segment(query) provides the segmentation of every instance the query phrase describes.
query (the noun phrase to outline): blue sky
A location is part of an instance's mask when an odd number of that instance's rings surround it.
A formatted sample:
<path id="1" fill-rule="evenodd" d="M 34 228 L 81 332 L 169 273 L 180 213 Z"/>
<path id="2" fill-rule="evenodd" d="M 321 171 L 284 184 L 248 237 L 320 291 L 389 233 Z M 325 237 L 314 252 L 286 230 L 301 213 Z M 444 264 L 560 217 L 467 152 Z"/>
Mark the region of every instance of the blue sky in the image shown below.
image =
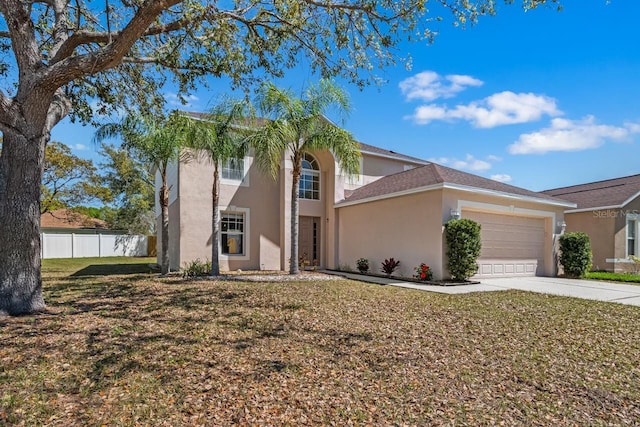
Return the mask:
<path id="1" fill-rule="evenodd" d="M 592 0 L 588 2 L 564 0 L 562 11 L 544 7 L 525 12 L 516 4 L 510 6 L 500 5 L 497 16 L 481 18 L 477 25 L 465 29 L 453 27 L 448 19 L 432 27 L 439 33 L 432 45 L 421 43 L 402 44 L 400 53 L 413 56 L 413 68 L 407 71 L 403 64 L 376 72 L 388 83 L 359 90 L 356 86 L 341 83 L 351 96 L 353 110 L 344 125 L 360 141 L 537 191 L 550 188 L 640 173 L 640 26 L 636 23 L 640 12 L 640 3 L 636 0 Z M 77 155 L 95 159 L 96 148 L 91 141 L 94 130 L 65 122 L 54 128 L 52 137 L 72 147 Z M 205 111 L 211 99 L 227 90 L 227 81 L 213 81 L 210 88 L 196 92 L 185 109 Z M 297 91 L 309 80 L 309 72 L 301 66 L 276 83 Z"/>

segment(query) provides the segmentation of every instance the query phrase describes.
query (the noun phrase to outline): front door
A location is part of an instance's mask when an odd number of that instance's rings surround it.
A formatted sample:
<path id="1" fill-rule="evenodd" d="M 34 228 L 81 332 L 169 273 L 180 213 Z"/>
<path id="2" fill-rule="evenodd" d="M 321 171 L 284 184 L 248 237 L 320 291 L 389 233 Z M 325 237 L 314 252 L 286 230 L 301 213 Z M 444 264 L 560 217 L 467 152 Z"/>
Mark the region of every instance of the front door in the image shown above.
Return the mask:
<path id="1" fill-rule="evenodd" d="M 301 216 L 299 219 L 299 251 L 298 251 L 301 263 L 301 268 L 303 267 L 302 263 L 304 262 L 304 266 L 319 266 L 320 260 L 320 218 L 318 217 Z"/>

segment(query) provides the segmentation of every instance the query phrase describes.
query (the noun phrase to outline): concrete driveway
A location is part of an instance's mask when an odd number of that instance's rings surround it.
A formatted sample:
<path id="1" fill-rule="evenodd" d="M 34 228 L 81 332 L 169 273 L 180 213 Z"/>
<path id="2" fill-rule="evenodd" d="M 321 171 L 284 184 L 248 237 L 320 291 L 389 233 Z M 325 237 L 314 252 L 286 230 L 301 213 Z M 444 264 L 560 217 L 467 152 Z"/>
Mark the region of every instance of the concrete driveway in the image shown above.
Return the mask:
<path id="1" fill-rule="evenodd" d="M 640 286 L 598 281 L 557 278 L 551 277 L 513 277 L 511 278 L 499 278 L 481 279 L 482 286 L 483 285 L 501 289 L 515 289 L 542 293 L 580 298 L 593 300 L 613 302 L 637 306 L 640 306 Z"/>
<path id="2" fill-rule="evenodd" d="M 373 283 L 447 294 L 459 294 L 513 289 L 594 300 L 620 303 L 629 305 L 640 306 L 640 285 L 629 285 L 599 281 L 568 279 L 549 277 L 521 277 L 499 278 L 481 278 L 479 284 L 456 286 L 436 286 L 407 282 L 394 278 L 382 278 L 342 272 L 325 271 L 325 273 L 343 276 L 350 279 Z"/>

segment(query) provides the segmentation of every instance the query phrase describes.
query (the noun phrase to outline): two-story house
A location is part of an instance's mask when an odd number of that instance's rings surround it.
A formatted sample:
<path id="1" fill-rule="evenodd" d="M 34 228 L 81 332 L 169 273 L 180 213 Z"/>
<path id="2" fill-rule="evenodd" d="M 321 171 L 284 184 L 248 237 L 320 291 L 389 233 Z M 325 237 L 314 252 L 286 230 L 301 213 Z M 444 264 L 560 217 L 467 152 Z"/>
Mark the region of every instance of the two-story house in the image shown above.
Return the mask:
<path id="1" fill-rule="evenodd" d="M 355 261 L 361 257 L 368 258 L 375 272 L 385 258 L 393 257 L 401 261 L 399 275 L 410 276 L 415 266 L 425 261 L 432 267 L 436 278 L 447 277 L 443 224 L 451 218 L 468 217 L 482 224 L 482 250 L 478 276 L 555 275 L 554 244 L 562 225 L 564 209 L 575 207 L 573 203 L 362 143 L 361 173 L 354 177 L 344 176 L 330 151 L 305 153 L 300 188 L 299 253 L 321 268 L 355 267 Z M 262 173 L 255 165 L 251 154 L 240 160 L 233 160 L 221 165 L 220 208 L 220 270 L 288 270 L 290 249 L 290 216 L 292 167 L 289 154 L 283 153 L 280 171 L 276 181 Z M 172 271 L 197 258 L 203 260 L 210 257 L 212 237 L 211 224 L 213 165 L 203 159 L 186 163 L 172 164 L 168 172 L 170 189 L 170 260 Z"/>

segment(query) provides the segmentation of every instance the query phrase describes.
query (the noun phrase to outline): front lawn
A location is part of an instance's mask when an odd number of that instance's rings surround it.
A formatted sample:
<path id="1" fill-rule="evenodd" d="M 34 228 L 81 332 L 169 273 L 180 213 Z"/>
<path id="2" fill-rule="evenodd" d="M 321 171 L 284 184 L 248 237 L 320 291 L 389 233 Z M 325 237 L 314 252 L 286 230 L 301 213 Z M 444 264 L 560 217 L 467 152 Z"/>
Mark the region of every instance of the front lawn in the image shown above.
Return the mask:
<path id="1" fill-rule="evenodd" d="M 166 426 L 193 425 L 463 425 L 632 425 L 640 419 L 640 311 L 638 307 L 513 291 L 447 295 L 342 280 L 276 283 L 167 279 L 144 273 L 100 276 L 71 275 L 84 268 L 76 266 L 66 274 L 45 272 L 46 314 L 0 320 L 0 425 L 143 425 Z"/>
<path id="2" fill-rule="evenodd" d="M 42 259 L 42 269 L 44 277 L 71 276 L 108 275 L 118 274 L 151 273 L 155 271 L 154 265 L 157 261 L 156 257 L 88 257 L 86 258 L 64 258 Z"/>
<path id="3" fill-rule="evenodd" d="M 640 284 L 640 275 L 636 274 L 626 273 L 600 272 L 587 272 L 586 278 L 594 280 L 613 281 L 620 282 L 624 282 L 630 284 Z"/>

